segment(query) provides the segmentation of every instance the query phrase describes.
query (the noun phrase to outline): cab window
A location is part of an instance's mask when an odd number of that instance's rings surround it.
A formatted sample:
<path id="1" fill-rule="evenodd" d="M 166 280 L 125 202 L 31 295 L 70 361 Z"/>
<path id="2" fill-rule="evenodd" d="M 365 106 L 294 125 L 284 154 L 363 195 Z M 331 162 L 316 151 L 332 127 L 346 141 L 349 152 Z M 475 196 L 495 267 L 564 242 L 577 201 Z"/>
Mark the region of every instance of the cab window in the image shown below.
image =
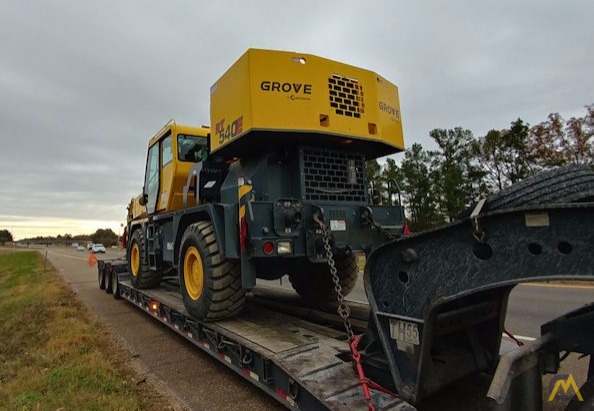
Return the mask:
<path id="1" fill-rule="evenodd" d="M 207 140 L 206 138 L 196 136 L 179 134 L 177 137 L 178 147 L 178 157 L 180 161 L 193 162 L 200 162 L 205 160 L 208 155 Z"/>
<path id="2" fill-rule="evenodd" d="M 161 161 L 162 167 L 166 166 L 168 164 L 173 160 L 172 147 L 172 138 L 173 137 L 169 136 L 162 141 L 162 154 L 161 152 L 162 157 Z"/>
<path id="3" fill-rule="evenodd" d="M 159 145 L 155 143 L 149 150 L 148 154 L 145 184 L 145 193 L 147 196 L 147 211 L 150 213 L 154 212 L 156 205 L 156 200 L 158 195 L 159 181 Z"/>

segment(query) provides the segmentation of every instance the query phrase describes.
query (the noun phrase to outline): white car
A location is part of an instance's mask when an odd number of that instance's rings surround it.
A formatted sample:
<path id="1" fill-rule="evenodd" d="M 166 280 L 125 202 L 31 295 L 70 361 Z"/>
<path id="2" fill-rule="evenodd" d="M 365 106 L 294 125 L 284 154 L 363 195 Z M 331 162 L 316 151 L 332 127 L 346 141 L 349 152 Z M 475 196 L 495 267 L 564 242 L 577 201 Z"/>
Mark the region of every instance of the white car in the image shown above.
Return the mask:
<path id="1" fill-rule="evenodd" d="M 92 252 L 95 253 L 105 253 L 106 251 L 106 250 L 103 244 L 98 243 L 92 245 Z"/>
<path id="2" fill-rule="evenodd" d="M 76 248 L 77 251 L 84 251 L 85 249 L 82 245 L 78 245 Z"/>

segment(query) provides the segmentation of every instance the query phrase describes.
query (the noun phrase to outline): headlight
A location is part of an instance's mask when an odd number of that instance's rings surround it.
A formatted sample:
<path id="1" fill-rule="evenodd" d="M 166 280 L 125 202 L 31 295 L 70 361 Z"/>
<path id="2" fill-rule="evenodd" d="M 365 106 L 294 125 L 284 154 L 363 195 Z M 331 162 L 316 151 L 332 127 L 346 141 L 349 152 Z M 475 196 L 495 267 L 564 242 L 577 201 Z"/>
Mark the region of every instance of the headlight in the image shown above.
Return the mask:
<path id="1" fill-rule="evenodd" d="M 293 253 L 292 248 L 292 242 L 290 241 L 279 241 L 277 244 L 277 254 L 280 255 L 292 254 Z"/>

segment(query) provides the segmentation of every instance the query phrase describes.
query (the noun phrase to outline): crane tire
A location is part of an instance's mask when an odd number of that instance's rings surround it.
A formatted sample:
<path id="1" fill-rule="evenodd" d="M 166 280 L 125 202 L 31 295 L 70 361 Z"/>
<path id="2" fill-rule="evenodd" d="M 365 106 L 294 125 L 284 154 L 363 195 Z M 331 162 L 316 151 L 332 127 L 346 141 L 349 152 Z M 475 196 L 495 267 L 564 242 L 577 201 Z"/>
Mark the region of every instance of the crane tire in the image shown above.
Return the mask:
<path id="1" fill-rule="evenodd" d="M 294 289 L 306 302 L 313 304 L 317 304 L 335 301 L 338 297 L 332 281 L 328 265 L 325 263 L 310 264 L 305 267 L 301 267 L 298 272 L 289 274 L 289 278 Z M 347 255 L 335 254 L 334 258 L 340 285 L 344 296 L 348 295 L 356 285 L 359 271 L 356 256 L 352 254 Z"/>
<path id="2" fill-rule="evenodd" d="M 138 228 L 133 233 L 130 241 L 130 245 L 128 249 L 127 258 L 130 275 L 131 284 L 136 288 L 143 289 L 148 289 L 158 287 L 161 281 L 162 276 L 162 272 L 158 270 L 151 270 L 149 267 L 149 263 L 145 251 L 145 241 L 142 229 Z"/>
<path id="3" fill-rule="evenodd" d="M 226 259 L 221 252 L 213 225 L 210 221 L 201 221 L 188 226 L 182 238 L 178 263 L 178 268 L 182 298 L 187 311 L 193 316 L 204 321 L 217 321 L 235 316 L 242 310 L 245 302 L 245 290 L 242 286 L 240 262 Z"/>
<path id="4" fill-rule="evenodd" d="M 356 285 L 359 275 L 359 269 L 356 256 L 353 254 L 346 256 L 340 256 L 336 261 L 337 273 L 339 277 L 339 283 L 342 289 L 343 296 L 348 296 Z M 330 296 L 334 300 L 337 296 L 334 287 Z"/>

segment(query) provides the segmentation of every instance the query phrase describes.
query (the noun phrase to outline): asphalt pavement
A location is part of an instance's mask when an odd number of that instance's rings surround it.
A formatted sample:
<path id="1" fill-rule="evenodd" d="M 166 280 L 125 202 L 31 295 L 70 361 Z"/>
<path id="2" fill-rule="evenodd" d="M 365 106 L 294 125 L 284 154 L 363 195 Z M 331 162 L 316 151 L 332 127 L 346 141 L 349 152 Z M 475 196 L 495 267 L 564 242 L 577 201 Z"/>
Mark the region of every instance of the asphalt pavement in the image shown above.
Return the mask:
<path id="1" fill-rule="evenodd" d="M 552 320 L 572 310 L 589 303 L 594 302 L 594 286 L 578 284 L 546 283 L 524 284 L 516 286 L 510 296 L 508 307 L 508 320 L 505 324 L 509 330 L 520 335 L 530 337 L 540 337 L 540 325 Z"/>

